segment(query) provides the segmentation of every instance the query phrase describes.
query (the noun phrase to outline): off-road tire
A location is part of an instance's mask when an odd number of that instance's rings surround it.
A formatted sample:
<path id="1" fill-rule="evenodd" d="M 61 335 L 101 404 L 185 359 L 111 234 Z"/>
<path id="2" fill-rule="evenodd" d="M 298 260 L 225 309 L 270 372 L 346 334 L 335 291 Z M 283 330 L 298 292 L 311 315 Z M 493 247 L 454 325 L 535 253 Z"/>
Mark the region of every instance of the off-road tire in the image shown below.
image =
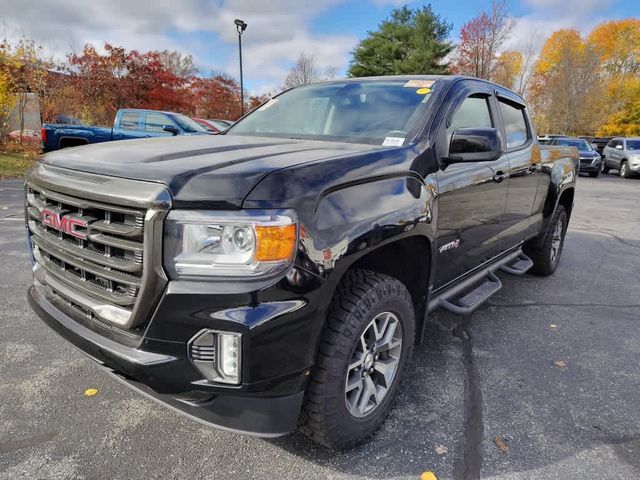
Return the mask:
<path id="1" fill-rule="evenodd" d="M 351 448 L 374 434 L 384 422 L 395 402 L 404 373 L 412 352 L 415 336 L 415 316 L 411 297 L 405 286 L 398 280 L 392 277 L 366 270 L 353 270 L 347 272 L 337 289 L 331 303 L 315 364 L 307 387 L 299 424 L 299 429 L 318 443 L 335 450 L 341 450 Z M 345 396 L 345 384 L 349 363 L 362 334 L 373 319 L 382 312 L 393 312 L 397 317 L 402 328 L 402 347 L 396 372 L 390 387 L 380 404 L 366 416 L 358 418 L 349 413 Z"/>
<path id="2" fill-rule="evenodd" d="M 547 276 L 552 274 L 556 269 L 560 261 L 564 243 L 566 232 L 568 225 L 568 215 L 563 205 L 558 205 L 555 213 L 546 231 L 543 236 L 537 237 L 525 243 L 523 250 L 532 260 L 534 265 L 529 272 L 539 276 Z M 562 220 L 562 227 L 560 245 L 555 258 L 552 258 L 552 253 L 554 236 L 557 224 Z"/>

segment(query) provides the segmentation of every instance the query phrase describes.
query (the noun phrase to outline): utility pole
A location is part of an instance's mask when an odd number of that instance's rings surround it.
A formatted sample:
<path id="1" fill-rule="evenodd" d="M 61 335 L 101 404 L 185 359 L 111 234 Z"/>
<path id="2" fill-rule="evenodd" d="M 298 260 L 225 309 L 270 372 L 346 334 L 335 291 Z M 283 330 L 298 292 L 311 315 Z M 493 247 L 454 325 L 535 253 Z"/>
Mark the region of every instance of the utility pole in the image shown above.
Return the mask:
<path id="1" fill-rule="evenodd" d="M 242 34 L 247 28 L 247 23 L 239 19 L 235 19 L 234 23 L 236 26 L 238 34 L 239 50 L 240 77 L 241 99 L 241 112 L 244 116 L 244 98 L 243 75 L 242 52 L 242 44 L 241 40 Z"/>

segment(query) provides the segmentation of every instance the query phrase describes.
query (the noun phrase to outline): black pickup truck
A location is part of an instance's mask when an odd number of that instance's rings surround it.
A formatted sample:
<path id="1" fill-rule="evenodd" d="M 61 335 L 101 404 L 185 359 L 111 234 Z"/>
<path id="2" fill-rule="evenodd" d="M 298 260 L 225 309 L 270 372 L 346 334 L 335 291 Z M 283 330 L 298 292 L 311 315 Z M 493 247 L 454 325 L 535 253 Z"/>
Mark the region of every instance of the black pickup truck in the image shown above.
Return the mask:
<path id="1" fill-rule="evenodd" d="M 539 146 L 525 103 L 517 94 L 482 80 L 451 76 L 414 76 L 340 80 L 299 87 L 280 94 L 220 135 L 145 139 L 77 147 L 47 154 L 27 175 L 25 205 L 34 279 L 28 295 L 31 306 L 47 324 L 127 385 L 193 418 L 221 428 L 263 436 L 285 435 L 298 427 L 320 443 L 336 449 L 352 446 L 375 432 L 391 409 L 414 346 L 422 340 L 429 312 L 439 308 L 467 316 L 502 286 L 497 273 L 551 275 L 558 265 L 574 199 L 576 149 Z"/>

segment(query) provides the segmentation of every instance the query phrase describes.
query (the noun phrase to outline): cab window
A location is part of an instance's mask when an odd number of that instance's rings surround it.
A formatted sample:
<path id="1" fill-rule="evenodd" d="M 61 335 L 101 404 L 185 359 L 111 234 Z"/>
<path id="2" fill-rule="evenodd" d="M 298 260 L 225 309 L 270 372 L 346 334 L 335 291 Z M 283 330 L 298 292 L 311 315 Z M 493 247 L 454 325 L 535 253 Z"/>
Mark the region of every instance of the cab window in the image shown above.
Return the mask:
<path id="1" fill-rule="evenodd" d="M 163 127 L 166 125 L 173 125 L 173 123 L 166 115 L 159 113 L 151 112 L 146 114 L 145 127 L 146 131 L 159 132 L 164 132 Z"/>
<path id="2" fill-rule="evenodd" d="M 450 124 L 447 128 L 447 145 L 449 145 L 453 132 L 459 129 L 466 128 L 494 128 L 487 96 L 479 95 L 474 95 L 467 97 L 455 112 L 451 118 Z"/>
<path id="3" fill-rule="evenodd" d="M 505 130 L 507 149 L 516 148 L 523 145 L 529 141 L 530 137 L 524 106 L 513 104 L 500 99 L 499 106 L 503 121 Z"/>
<path id="4" fill-rule="evenodd" d="M 139 129 L 138 121 L 139 123 L 139 112 L 122 112 L 120 120 L 120 128 L 122 129 L 135 130 Z"/>

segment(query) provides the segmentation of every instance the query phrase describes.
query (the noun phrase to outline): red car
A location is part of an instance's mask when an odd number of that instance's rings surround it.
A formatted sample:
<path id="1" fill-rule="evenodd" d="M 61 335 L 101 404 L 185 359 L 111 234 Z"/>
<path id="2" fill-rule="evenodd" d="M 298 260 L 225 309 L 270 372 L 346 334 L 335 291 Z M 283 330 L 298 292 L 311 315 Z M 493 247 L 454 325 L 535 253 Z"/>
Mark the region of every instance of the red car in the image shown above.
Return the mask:
<path id="1" fill-rule="evenodd" d="M 219 133 L 225 130 L 230 127 L 234 123 L 229 121 L 223 120 L 218 120 L 204 119 L 193 117 L 192 119 L 209 131 L 213 133 Z"/>

